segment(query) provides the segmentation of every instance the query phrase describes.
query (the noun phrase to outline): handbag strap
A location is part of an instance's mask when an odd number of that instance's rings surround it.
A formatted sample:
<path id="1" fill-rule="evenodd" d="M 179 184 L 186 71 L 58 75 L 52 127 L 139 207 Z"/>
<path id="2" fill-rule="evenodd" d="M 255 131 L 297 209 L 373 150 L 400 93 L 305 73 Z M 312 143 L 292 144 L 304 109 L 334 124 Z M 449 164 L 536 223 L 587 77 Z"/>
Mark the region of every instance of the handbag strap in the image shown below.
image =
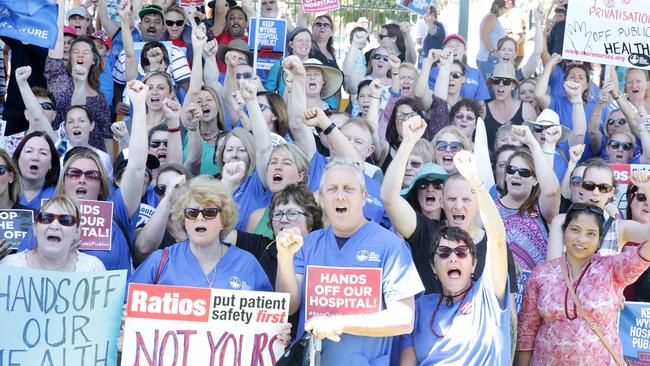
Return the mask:
<path id="1" fill-rule="evenodd" d="M 561 270 L 568 289 L 568 291 L 572 298 L 577 310 L 579 315 L 587 322 L 590 328 L 596 335 L 619 366 L 624 366 L 626 365 L 620 358 L 609 343 L 604 337 L 599 328 L 597 323 L 584 311 L 581 304 L 578 299 L 572 283 L 570 279 L 566 268 L 567 264 L 566 260 L 562 260 L 560 264 Z"/>
<path id="2" fill-rule="evenodd" d="M 168 254 L 167 248 L 163 248 L 163 249 L 160 262 L 158 267 L 156 276 L 153 284 L 158 284 L 161 275 L 163 270 L 163 267 L 166 261 Z"/>

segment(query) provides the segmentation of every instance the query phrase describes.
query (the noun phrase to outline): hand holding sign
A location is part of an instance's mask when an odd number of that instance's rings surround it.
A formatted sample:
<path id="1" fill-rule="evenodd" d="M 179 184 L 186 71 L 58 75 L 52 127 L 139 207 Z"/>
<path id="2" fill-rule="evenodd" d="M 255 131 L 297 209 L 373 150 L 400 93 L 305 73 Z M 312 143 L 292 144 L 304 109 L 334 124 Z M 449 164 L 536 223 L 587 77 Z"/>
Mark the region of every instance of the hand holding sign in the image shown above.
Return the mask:
<path id="1" fill-rule="evenodd" d="M 299 229 L 294 227 L 283 230 L 276 236 L 276 244 L 278 252 L 278 257 L 283 257 L 292 259 L 298 251 L 299 251 L 303 244 L 303 238 L 301 234 Z"/>
<path id="2" fill-rule="evenodd" d="M 310 319 L 305 325 L 305 330 L 312 333 L 317 339 L 328 339 L 334 342 L 340 342 L 340 336 L 343 332 L 344 327 L 342 323 L 343 317 L 338 316 L 330 317 L 317 316 Z"/>

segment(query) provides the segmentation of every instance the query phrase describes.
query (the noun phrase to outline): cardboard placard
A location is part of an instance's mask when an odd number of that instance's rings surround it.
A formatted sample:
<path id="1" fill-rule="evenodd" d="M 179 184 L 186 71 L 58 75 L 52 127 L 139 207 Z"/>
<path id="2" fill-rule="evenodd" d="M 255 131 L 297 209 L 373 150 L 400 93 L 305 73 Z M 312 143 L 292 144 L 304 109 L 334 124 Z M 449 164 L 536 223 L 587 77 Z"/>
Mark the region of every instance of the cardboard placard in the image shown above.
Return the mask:
<path id="1" fill-rule="evenodd" d="M 339 0 L 302 0 L 303 9 L 304 13 L 315 13 L 331 11 L 338 10 L 340 6 Z"/>
<path id="2" fill-rule="evenodd" d="M 34 214 L 32 210 L 0 210 L 0 239 L 4 239 L 7 242 L 9 242 L 12 248 L 17 248 L 22 240 L 34 223 Z"/>
<path id="3" fill-rule="evenodd" d="M 315 316 L 355 315 L 376 313 L 382 310 L 382 268 L 353 268 L 318 266 L 308 265 L 306 275 L 305 304 L 306 308 L 305 315 L 305 321 Z"/>
<path id="4" fill-rule="evenodd" d="M 621 312 L 619 318 L 619 334 L 622 345 L 624 358 L 628 365 L 639 366 L 650 366 L 650 304 L 638 302 L 626 302 L 624 308 Z"/>
<path id="5" fill-rule="evenodd" d="M 113 202 L 107 201 L 79 200 L 81 207 L 81 216 L 80 220 L 81 232 L 80 242 L 81 240 L 80 250 L 111 250 L 113 215 Z"/>
<path id="6" fill-rule="evenodd" d="M 402 7 L 420 16 L 426 16 L 426 9 L 430 6 L 436 4 L 436 0 L 397 0 L 397 4 Z"/>
<path id="7" fill-rule="evenodd" d="M 256 25 L 258 18 L 252 18 L 250 23 L 249 32 L 249 49 L 256 51 L 255 45 L 257 42 L 257 61 L 256 70 L 269 70 L 278 61 L 282 60 L 285 56 L 286 51 L 285 49 L 287 33 L 287 24 L 285 19 L 274 19 L 260 18 L 260 24 L 258 28 Z M 259 31 L 259 36 L 255 36 L 257 28 Z"/>
<path id="8" fill-rule="evenodd" d="M 122 365 L 160 365 L 165 364 L 184 365 L 274 365 L 284 352 L 284 347 L 277 341 L 277 334 L 288 320 L 289 295 L 281 293 L 245 291 L 138 284 L 133 283 L 129 285 L 122 359 Z"/>
<path id="9" fill-rule="evenodd" d="M 637 171 L 650 171 L 650 165 L 644 164 L 608 164 L 613 168 L 616 186 L 614 201 L 620 213 L 626 218 L 627 200 L 626 196 L 628 183 L 630 182 L 630 174 Z"/>
<path id="10" fill-rule="evenodd" d="M 58 34 L 57 22 L 58 12 L 57 0 L 22 1 L 10 0 L 0 0 L 0 35 L 12 38 L 41 47 L 54 49 Z"/>

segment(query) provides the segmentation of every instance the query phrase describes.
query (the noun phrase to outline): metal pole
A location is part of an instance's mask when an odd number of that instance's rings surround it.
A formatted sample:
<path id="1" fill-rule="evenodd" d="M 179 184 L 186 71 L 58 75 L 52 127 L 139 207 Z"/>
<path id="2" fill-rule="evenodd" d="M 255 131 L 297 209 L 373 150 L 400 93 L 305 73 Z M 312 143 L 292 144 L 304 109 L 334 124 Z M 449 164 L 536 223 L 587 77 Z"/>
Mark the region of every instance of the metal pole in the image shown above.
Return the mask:
<path id="1" fill-rule="evenodd" d="M 469 6 L 469 0 L 460 0 L 459 5 L 459 26 L 458 33 L 462 35 L 468 41 L 468 28 Z"/>

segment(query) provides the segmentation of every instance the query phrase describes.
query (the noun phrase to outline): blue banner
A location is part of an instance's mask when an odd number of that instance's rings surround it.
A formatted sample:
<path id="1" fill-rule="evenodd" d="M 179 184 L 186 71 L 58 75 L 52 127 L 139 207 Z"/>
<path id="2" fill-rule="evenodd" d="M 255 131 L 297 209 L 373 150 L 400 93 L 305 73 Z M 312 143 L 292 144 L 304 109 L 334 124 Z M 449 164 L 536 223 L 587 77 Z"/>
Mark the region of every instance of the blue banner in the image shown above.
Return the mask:
<path id="1" fill-rule="evenodd" d="M 650 366 L 650 303 L 630 302 L 626 302 L 623 310 L 621 311 L 619 319 L 619 334 L 622 344 L 624 357 L 629 366 Z"/>
<path id="2" fill-rule="evenodd" d="M 249 30 L 249 48 L 255 51 L 255 43 L 257 40 L 257 70 L 269 70 L 277 62 L 281 60 L 285 57 L 285 49 L 287 33 L 287 27 L 286 20 L 282 19 L 273 19 L 261 18 L 259 29 L 259 37 L 256 37 L 256 28 L 257 18 L 251 18 Z"/>
<path id="3" fill-rule="evenodd" d="M 20 1 L 12 0 L 0 0 L 0 35 L 16 39 L 24 42 L 42 47 L 51 49 L 55 47 L 58 34 L 57 21 L 58 6 L 55 0 L 24 0 Z"/>
<path id="4" fill-rule="evenodd" d="M 0 265 L 0 323 L 4 329 L 0 332 L 0 365 L 94 365 L 98 364 L 117 365 L 117 339 L 119 335 L 126 280 L 126 270 L 116 271 L 81 273 L 55 272 L 5 266 Z"/>

